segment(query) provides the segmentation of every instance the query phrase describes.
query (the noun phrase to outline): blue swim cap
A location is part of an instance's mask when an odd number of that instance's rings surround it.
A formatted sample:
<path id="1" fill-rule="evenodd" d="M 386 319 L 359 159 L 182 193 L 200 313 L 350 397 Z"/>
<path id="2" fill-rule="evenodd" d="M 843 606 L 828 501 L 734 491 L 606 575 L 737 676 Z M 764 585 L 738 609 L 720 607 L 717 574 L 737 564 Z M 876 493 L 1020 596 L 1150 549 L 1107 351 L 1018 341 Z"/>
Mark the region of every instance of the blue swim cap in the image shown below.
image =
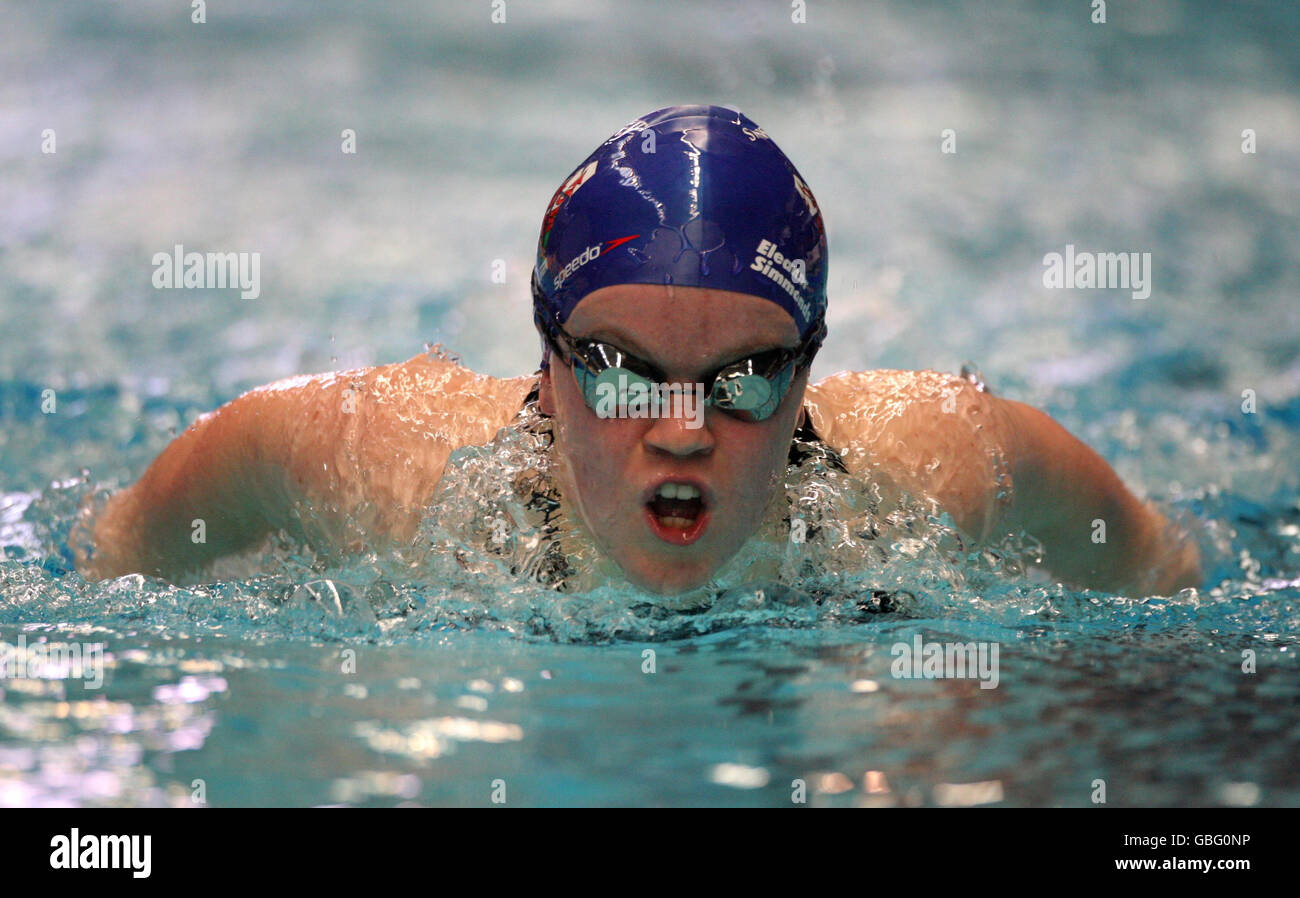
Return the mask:
<path id="1" fill-rule="evenodd" d="M 809 188 L 790 161 L 761 128 L 739 112 L 716 106 L 676 106 L 662 109 L 629 123 L 599 146 L 563 183 L 550 202 L 541 230 L 532 287 L 537 325 L 563 325 L 581 298 L 602 287 L 620 284 L 667 284 L 716 288 L 767 298 L 791 313 L 803 338 L 822 325 L 826 308 L 827 244 L 822 217 Z"/>

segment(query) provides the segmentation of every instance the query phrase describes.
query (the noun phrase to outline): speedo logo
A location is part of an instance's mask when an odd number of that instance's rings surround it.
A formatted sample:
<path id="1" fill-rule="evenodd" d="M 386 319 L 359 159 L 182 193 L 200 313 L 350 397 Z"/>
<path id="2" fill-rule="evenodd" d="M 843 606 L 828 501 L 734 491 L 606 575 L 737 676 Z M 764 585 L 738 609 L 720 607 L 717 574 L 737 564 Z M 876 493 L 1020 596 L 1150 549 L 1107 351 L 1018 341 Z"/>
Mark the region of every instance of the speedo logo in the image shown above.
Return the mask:
<path id="1" fill-rule="evenodd" d="M 613 249 L 631 240 L 638 238 L 639 233 L 603 243 L 589 246 L 579 255 L 573 259 L 556 275 L 554 283 L 557 290 L 579 269 Z"/>

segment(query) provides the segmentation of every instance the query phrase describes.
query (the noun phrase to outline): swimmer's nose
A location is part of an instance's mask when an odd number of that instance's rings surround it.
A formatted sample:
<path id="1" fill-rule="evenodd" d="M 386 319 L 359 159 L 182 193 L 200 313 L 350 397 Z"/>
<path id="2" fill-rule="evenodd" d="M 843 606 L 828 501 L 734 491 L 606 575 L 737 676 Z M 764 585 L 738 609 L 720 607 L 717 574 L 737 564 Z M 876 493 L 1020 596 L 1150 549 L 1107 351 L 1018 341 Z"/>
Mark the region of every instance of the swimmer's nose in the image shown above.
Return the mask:
<path id="1" fill-rule="evenodd" d="M 653 448 L 677 456 L 687 456 L 711 452 L 715 441 L 705 419 L 705 409 L 701 407 L 692 414 L 682 414 L 654 419 L 643 437 L 644 443 Z"/>

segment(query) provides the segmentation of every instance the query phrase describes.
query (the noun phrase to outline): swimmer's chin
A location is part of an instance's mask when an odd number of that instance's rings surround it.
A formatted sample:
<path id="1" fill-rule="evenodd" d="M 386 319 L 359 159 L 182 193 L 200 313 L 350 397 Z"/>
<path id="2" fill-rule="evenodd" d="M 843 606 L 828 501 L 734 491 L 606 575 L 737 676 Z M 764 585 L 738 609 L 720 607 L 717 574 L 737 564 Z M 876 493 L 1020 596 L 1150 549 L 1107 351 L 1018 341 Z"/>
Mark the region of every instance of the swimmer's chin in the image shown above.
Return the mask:
<path id="1" fill-rule="evenodd" d="M 690 597 L 694 594 L 709 591 L 714 581 L 712 576 L 690 578 L 688 581 L 677 582 L 661 581 L 648 581 L 641 578 L 627 577 L 628 583 L 640 591 L 657 598 L 673 599 L 686 598 Z"/>
<path id="2" fill-rule="evenodd" d="M 679 568 L 660 569 L 649 575 L 645 571 L 631 572 L 618 566 L 613 566 L 622 579 L 634 588 L 657 599 L 669 599 L 677 602 L 698 598 L 731 588 L 739 588 L 751 584 L 756 586 L 777 579 L 779 575 L 779 566 L 773 559 L 742 550 L 705 569 L 699 569 L 694 572 L 684 572 Z"/>
<path id="3" fill-rule="evenodd" d="M 651 559 L 617 559 L 606 553 L 602 553 L 594 559 L 595 563 L 578 572 L 572 583 L 573 591 L 584 592 L 611 586 L 629 587 L 651 600 L 676 599 L 710 591 L 715 585 L 717 571 L 726 566 L 726 562 L 692 571 L 684 571 L 681 567 L 657 562 Z"/>

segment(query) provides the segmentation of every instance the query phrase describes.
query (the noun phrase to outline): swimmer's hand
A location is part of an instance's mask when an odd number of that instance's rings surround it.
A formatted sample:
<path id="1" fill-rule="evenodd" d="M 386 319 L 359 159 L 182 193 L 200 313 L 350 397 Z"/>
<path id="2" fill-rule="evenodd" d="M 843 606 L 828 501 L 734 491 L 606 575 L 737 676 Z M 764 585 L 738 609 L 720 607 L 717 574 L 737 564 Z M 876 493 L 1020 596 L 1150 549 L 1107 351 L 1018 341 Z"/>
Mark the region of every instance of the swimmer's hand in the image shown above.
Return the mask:
<path id="1" fill-rule="evenodd" d="M 113 495 L 101 513 L 80 523 L 80 530 L 91 535 L 75 547 L 78 569 L 90 580 L 138 572 L 182 583 L 202 578 L 208 565 L 218 558 L 258 547 L 277 531 L 326 555 L 410 544 L 451 452 L 460 446 L 488 442 L 513 415 L 528 388 L 530 377 L 503 380 L 480 375 L 444 359 L 422 354 L 406 362 L 367 369 L 294 378 L 251 391 L 199 419 L 165 449 L 136 484 Z"/>

